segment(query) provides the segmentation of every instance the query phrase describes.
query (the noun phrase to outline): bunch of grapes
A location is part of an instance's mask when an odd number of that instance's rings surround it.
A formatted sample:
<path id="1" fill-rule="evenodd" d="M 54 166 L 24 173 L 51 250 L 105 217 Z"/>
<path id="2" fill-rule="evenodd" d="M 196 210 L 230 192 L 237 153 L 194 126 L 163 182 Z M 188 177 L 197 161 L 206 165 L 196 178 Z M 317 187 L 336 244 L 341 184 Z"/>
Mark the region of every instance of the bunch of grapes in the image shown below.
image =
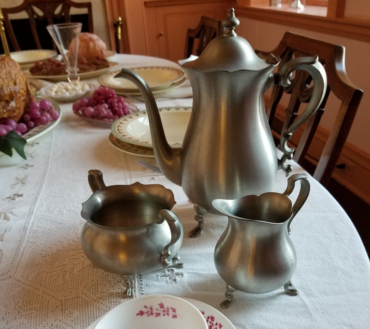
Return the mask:
<path id="1" fill-rule="evenodd" d="M 18 124 L 13 119 L 8 119 L 0 125 L 0 136 L 6 136 L 12 129 L 20 136 L 24 134 L 33 128 L 42 125 L 55 121 L 59 118 L 59 112 L 53 108 L 52 103 L 49 101 L 44 99 L 39 102 L 35 101 L 32 101 L 29 106 L 26 110 L 22 118 Z"/>
<path id="2" fill-rule="evenodd" d="M 94 93 L 91 98 L 83 98 L 79 100 L 73 104 L 73 111 L 79 113 L 84 116 L 109 122 L 109 121 L 113 121 L 126 115 L 132 112 L 124 101 L 123 97 L 117 97 L 117 96 L 114 90 L 103 86 L 100 86 Z"/>

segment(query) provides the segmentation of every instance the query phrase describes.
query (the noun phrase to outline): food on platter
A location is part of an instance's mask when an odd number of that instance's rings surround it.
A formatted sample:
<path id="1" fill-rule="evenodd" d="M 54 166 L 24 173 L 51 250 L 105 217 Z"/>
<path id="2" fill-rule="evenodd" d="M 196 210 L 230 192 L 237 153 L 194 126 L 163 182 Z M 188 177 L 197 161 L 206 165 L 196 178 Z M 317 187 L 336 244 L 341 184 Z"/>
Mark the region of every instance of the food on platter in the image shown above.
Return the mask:
<path id="1" fill-rule="evenodd" d="M 19 64 L 9 57 L 7 56 L 0 56 L 0 123 L 8 119 L 18 122 L 23 115 L 26 105 L 32 100 L 32 92 L 31 92 L 28 84 Z"/>
<path id="2" fill-rule="evenodd" d="M 56 120 L 59 118 L 59 112 L 54 108 L 52 104 L 49 100 L 44 99 L 39 101 L 35 100 L 31 101 L 29 105 L 25 109 L 24 113 L 20 121 L 17 122 L 12 119 L 6 119 L 0 123 L 0 136 L 6 136 L 10 131 L 14 130 L 17 134 L 21 136 L 29 131 L 33 128 L 38 126 L 47 124 Z"/>
<path id="3" fill-rule="evenodd" d="M 90 33 L 81 33 L 79 38 L 78 57 L 79 59 L 83 59 L 87 61 L 91 61 L 98 58 L 103 59 L 107 56 L 106 46 L 103 40 L 100 39 L 97 35 Z M 70 52 L 75 49 L 76 49 L 75 44 L 76 40 L 73 39 L 69 48 Z"/>
<path id="4" fill-rule="evenodd" d="M 33 76 L 52 76 L 67 75 L 67 69 L 64 63 L 54 59 L 49 59 L 41 63 L 40 62 L 36 62 L 33 67 L 30 68 L 29 71 Z M 94 71 L 109 67 L 109 62 L 105 59 L 100 58 L 96 58 L 91 60 L 79 59 L 77 64 L 79 69 L 78 72 L 81 73 Z"/>
<path id="5" fill-rule="evenodd" d="M 106 87 L 100 86 L 93 94 L 90 98 L 83 98 L 77 101 L 73 105 L 73 110 L 77 115 L 88 118 L 93 119 L 100 120 L 107 123 L 111 123 L 117 119 L 125 115 L 133 113 L 132 112 L 129 106 L 124 101 L 123 97 L 117 97 L 115 91 Z"/>

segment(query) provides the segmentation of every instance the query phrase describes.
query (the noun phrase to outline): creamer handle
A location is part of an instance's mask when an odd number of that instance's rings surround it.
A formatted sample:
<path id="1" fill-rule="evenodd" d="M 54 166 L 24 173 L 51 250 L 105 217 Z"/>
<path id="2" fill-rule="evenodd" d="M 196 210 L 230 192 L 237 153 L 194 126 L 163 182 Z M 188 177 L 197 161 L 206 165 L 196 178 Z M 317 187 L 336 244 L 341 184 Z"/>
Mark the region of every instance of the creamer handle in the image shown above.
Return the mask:
<path id="1" fill-rule="evenodd" d="M 289 196 L 292 192 L 294 190 L 296 181 L 300 180 L 301 184 L 301 186 L 299 194 L 292 208 L 292 214 L 288 222 L 288 233 L 290 233 L 290 225 L 292 221 L 307 199 L 308 196 L 310 191 L 310 185 L 306 174 L 295 174 L 288 178 L 288 185 L 286 189 L 283 194 L 284 195 Z"/>
<path id="2" fill-rule="evenodd" d="M 89 170 L 88 175 L 88 181 L 92 192 L 105 188 L 106 186 L 103 180 L 103 175 L 101 171 L 99 170 Z"/>
<path id="3" fill-rule="evenodd" d="M 164 220 L 166 220 L 168 224 L 171 231 L 171 239 L 170 243 L 165 246 L 162 252 L 160 261 L 162 266 L 165 267 L 170 264 L 169 259 L 171 253 L 170 248 L 181 239 L 183 238 L 183 229 L 182 224 L 180 220 L 176 214 L 171 211 L 166 209 L 163 209 L 158 212 L 159 218 L 157 224 L 163 223 Z"/>
<path id="4" fill-rule="evenodd" d="M 286 173 L 287 177 L 292 170 L 291 165 L 285 164 L 285 160 L 293 158 L 294 149 L 288 146 L 288 143 L 294 131 L 316 113 L 325 95 L 327 86 L 327 78 L 325 70 L 321 63 L 318 60 L 318 56 L 313 57 L 300 57 L 291 60 L 283 66 L 280 71 L 274 75 L 279 77 L 279 84 L 285 88 L 291 84 L 289 77 L 290 77 L 291 73 L 297 70 L 303 70 L 308 72 L 311 76 L 313 80 L 313 89 L 310 101 L 304 111 L 292 125 L 281 134 L 280 143 L 280 147 L 284 154 L 278 161 L 278 167 Z"/>

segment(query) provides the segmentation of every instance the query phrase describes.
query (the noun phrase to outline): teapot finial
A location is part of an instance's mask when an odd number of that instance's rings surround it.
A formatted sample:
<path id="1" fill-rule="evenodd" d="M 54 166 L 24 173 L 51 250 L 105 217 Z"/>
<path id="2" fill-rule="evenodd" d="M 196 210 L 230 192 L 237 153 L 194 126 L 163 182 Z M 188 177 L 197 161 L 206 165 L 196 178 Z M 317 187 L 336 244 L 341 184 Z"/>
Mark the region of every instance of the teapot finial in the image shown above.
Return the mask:
<path id="1" fill-rule="evenodd" d="M 237 36 L 237 35 L 234 30 L 235 30 L 236 27 L 239 26 L 240 22 L 235 16 L 235 12 L 234 8 L 230 8 L 228 11 L 228 15 L 226 19 L 222 21 L 222 25 L 224 26 L 224 36 Z"/>

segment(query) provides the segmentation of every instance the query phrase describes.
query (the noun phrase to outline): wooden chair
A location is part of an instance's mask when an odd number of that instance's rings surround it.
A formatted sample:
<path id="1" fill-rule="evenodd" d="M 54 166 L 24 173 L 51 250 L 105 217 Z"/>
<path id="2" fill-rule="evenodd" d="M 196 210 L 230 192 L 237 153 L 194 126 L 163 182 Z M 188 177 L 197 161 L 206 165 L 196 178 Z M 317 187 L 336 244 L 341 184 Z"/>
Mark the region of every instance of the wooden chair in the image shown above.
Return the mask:
<path id="1" fill-rule="evenodd" d="M 187 58 L 193 53 L 194 43 L 195 39 L 200 39 L 196 50 L 195 51 L 196 55 L 199 56 L 211 40 L 212 40 L 217 36 L 223 34 L 223 27 L 220 20 L 210 17 L 202 16 L 199 25 L 194 29 L 188 29 L 186 39 L 185 54 L 185 58 Z"/>
<path id="2" fill-rule="evenodd" d="M 47 24 L 53 24 L 55 20 L 64 17 L 64 22 L 71 22 L 70 12 L 71 8 L 86 8 L 88 12 L 88 32 L 93 33 L 93 26 L 92 7 L 90 2 L 78 3 L 71 0 L 25 0 L 22 4 L 16 7 L 10 8 L 2 8 L 4 18 L 4 22 L 6 31 L 14 50 L 19 52 L 20 48 L 18 43 L 8 14 L 13 14 L 23 12 L 27 13 L 30 23 L 32 34 L 37 48 L 42 49 L 37 29 L 36 30 L 37 22 L 47 20 Z M 60 10 L 56 12 L 59 6 L 61 6 Z"/>
<path id="3" fill-rule="evenodd" d="M 298 142 L 294 155 L 294 160 L 307 169 L 307 153 L 312 141 L 324 110 L 330 93 L 334 95 L 341 103 L 330 133 L 319 159 L 311 159 L 311 163 L 317 163 L 313 176 L 324 186 L 328 184 L 350 130 L 363 94 L 363 91 L 355 87 L 348 79 L 345 68 L 345 47 L 335 45 L 292 33 L 287 32 L 277 47 L 271 53 L 282 59 L 279 68 L 292 58 L 304 56 L 318 56 L 320 61 L 324 66 L 327 75 L 328 85 L 327 92 L 319 109 L 313 117 L 306 123 L 304 132 Z M 305 71 L 296 71 L 290 87 L 285 88 L 278 86 L 274 86 L 267 107 L 267 114 L 270 126 L 273 132 L 280 134 L 291 125 L 297 116 L 301 103 L 308 103 L 313 89 L 309 87 L 311 81 L 310 76 Z M 286 108 L 285 122 L 279 126 L 275 117 L 276 110 L 284 92 L 290 95 L 289 104 Z M 256 51 L 266 57 L 270 52 L 264 52 Z"/>

